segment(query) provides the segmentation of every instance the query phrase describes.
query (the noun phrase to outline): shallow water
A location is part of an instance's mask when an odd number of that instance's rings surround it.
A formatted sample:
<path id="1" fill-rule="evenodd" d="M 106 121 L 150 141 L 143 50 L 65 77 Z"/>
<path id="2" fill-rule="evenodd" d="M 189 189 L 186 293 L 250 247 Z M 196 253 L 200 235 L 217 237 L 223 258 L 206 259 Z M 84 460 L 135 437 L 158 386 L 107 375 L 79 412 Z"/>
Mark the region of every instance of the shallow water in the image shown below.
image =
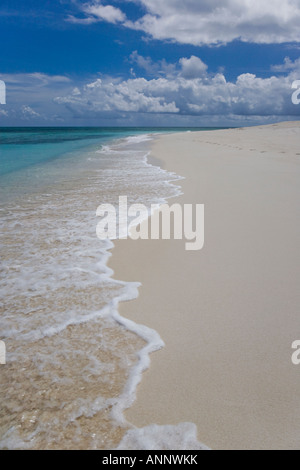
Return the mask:
<path id="1" fill-rule="evenodd" d="M 92 449 L 111 449 L 117 446 L 131 425 L 124 420 L 122 411 L 134 401 L 136 386 L 149 362 L 148 354 L 163 345 L 157 333 L 121 318 L 118 313 L 118 302 L 135 298 L 138 294 L 139 283 L 127 283 L 112 279 L 112 272 L 107 268 L 106 263 L 113 245 L 111 241 L 100 241 L 96 236 L 96 208 L 106 202 L 117 206 L 119 195 L 127 195 L 129 203 L 142 203 L 149 207 L 178 194 L 178 187 L 169 183 L 179 178 L 147 163 L 148 143 L 154 137 L 142 135 L 132 137 L 115 135 L 119 140 L 85 141 L 86 147 L 75 148 L 74 140 L 67 152 L 60 157 L 49 155 L 46 147 L 43 161 L 31 161 L 27 166 L 7 171 L 8 164 L 2 176 L 0 212 L 1 233 L 0 298 L 0 339 L 5 341 L 7 349 L 7 365 L 0 368 L 0 448 L 56 449 L 63 448 Z M 32 143 L 32 137 L 26 135 L 30 145 L 49 146 L 49 142 Z"/>

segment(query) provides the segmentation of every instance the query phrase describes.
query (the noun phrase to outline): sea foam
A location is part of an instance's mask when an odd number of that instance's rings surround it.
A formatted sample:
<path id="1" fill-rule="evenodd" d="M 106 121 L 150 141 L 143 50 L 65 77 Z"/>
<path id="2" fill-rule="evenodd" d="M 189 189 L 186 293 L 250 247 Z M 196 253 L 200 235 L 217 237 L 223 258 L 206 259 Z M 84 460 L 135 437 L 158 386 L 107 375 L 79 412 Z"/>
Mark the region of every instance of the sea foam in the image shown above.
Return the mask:
<path id="1" fill-rule="evenodd" d="M 1 242 L 6 249 L 1 261 L 1 339 L 6 340 L 8 366 L 4 370 L 0 389 L 5 397 L 4 407 L 5 423 L 0 442 L 0 448 L 107 448 L 113 448 L 128 430 L 120 445 L 130 448 L 134 444 L 136 448 L 173 447 L 179 442 L 198 448 L 195 426 L 184 424 L 173 427 L 151 427 L 138 430 L 125 420 L 123 412 L 135 401 L 137 386 L 150 363 L 149 354 L 165 346 L 159 334 L 146 326 L 139 325 L 121 316 L 118 310 L 119 303 L 137 298 L 140 282 L 124 282 L 113 278 L 113 272 L 107 265 L 114 245 L 111 240 L 99 241 L 96 237 L 96 225 L 95 210 L 100 203 L 112 203 L 116 206 L 119 195 L 126 194 L 130 203 L 141 203 L 150 208 L 151 204 L 161 204 L 182 192 L 175 183 L 181 178 L 148 163 L 149 150 L 144 147 L 153 138 L 146 134 L 127 138 L 82 154 L 82 159 L 63 180 L 1 206 Z"/>

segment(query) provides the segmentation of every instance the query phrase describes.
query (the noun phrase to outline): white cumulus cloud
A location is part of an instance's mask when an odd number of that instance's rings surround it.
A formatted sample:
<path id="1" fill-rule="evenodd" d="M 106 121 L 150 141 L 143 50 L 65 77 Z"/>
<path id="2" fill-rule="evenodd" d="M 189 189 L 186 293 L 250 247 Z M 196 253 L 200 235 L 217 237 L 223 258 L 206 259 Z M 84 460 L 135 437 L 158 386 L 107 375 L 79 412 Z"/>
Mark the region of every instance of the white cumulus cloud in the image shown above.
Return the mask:
<path id="1" fill-rule="evenodd" d="M 125 14 L 118 8 L 116 8 L 110 5 L 104 6 L 100 4 L 92 4 L 90 5 L 85 5 L 84 8 L 84 12 L 95 17 L 106 21 L 112 23 L 123 22 L 127 19 L 126 18 Z"/>
<path id="2" fill-rule="evenodd" d="M 97 20 L 119 23 L 128 28 L 142 31 L 154 39 L 163 40 L 171 40 L 182 44 L 203 45 L 212 45 L 225 44 L 238 39 L 245 42 L 269 44 L 273 43 L 300 42 L 300 0 L 274 0 L 270 1 L 252 0 L 124 0 L 133 1 L 143 7 L 146 13 L 138 19 L 127 18 L 121 10 L 111 5 L 104 6 L 98 1 L 94 1 L 81 6 L 81 11 L 87 16 L 83 18 L 73 18 L 73 21 L 90 23 Z"/>
<path id="3" fill-rule="evenodd" d="M 234 81 L 227 81 L 223 73 L 209 74 L 206 65 L 200 58 L 194 56 L 190 58 L 181 58 L 175 70 L 175 63 L 171 73 L 166 72 L 164 76 L 149 79 L 141 78 L 132 78 L 128 80 L 114 80 L 110 78 L 98 79 L 84 86 L 80 93 L 71 94 L 57 98 L 56 102 L 65 105 L 74 113 L 100 115 L 107 113 L 139 113 L 174 114 L 182 116 L 292 116 L 299 115 L 300 109 L 292 104 L 292 82 L 297 79 L 297 70 L 292 70 L 279 76 L 273 75 L 267 78 L 260 78 L 253 74 L 247 73 L 241 75 Z M 142 58 L 135 52 L 133 56 L 141 67 L 155 69 L 155 63 L 150 62 L 147 57 L 143 63 Z"/>
<path id="4" fill-rule="evenodd" d="M 298 71 L 300 75 L 300 58 L 299 58 L 294 61 L 293 61 L 288 57 L 286 57 L 283 64 L 277 65 L 272 66 L 272 70 L 273 72 L 284 73 L 290 71 Z"/>
<path id="5" fill-rule="evenodd" d="M 94 113 L 124 112 L 129 113 L 175 113 L 180 112 L 173 100 L 169 100 L 161 93 L 157 90 L 154 94 L 150 89 L 147 92 L 147 88 L 151 82 L 147 82 L 143 77 L 138 79 L 131 79 L 126 81 L 116 82 L 112 80 L 103 80 L 99 79 L 86 85 L 83 89 L 80 95 L 74 94 L 64 97 L 57 97 L 56 102 L 60 104 L 65 104 L 72 108 L 81 112 Z"/>
<path id="6" fill-rule="evenodd" d="M 300 78 L 300 61 L 286 58 L 283 64 L 275 64 L 267 77 L 261 78 L 252 73 L 241 74 L 235 79 L 228 80 L 224 73 L 211 73 L 199 56 L 184 57 L 172 64 L 162 61 L 155 62 L 148 57 L 144 58 L 135 51 L 127 63 L 135 67 L 129 79 L 104 76 L 79 81 L 62 76 L 52 76 L 41 73 L 0 75 L 0 79 L 5 81 L 7 88 L 7 105 L 1 109 L 0 124 L 21 125 L 24 120 L 37 124 L 63 122 L 72 125 L 134 125 L 149 126 L 195 125 L 243 125 L 253 123 L 271 122 L 289 119 L 300 119 L 300 105 L 292 104 L 292 83 Z M 142 76 L 147 67 L 147 78 Z"/>
<path id="7" fill-rule="evenodd" d="M 199 58 L 195 56 L 191 56 L 188 60 L 188 58 L 181 58 L 179 62 L 182 68 L 182 70 L 181 74 L 184 78 L 189 79 L 193 79 L 201 76 L 206 73 L 206 72 L 208 68 L 206 64 Z"/>
<path id="8" fill-rule="evenodd" d="M 82 24 L 90 24 L 94 23 L 98 21 L 105 21 L 113 24 L 125 22 L 126 20 L 126 16 L 120 9 L 115 7 L 111 5 L 104 5 L 96 0 L 91 3 L 84 3 L 81 7 L 82 12 L 87 16 L 84 18 L 80 18 L 69 15 L 67 19 L 68 22 Z"/>

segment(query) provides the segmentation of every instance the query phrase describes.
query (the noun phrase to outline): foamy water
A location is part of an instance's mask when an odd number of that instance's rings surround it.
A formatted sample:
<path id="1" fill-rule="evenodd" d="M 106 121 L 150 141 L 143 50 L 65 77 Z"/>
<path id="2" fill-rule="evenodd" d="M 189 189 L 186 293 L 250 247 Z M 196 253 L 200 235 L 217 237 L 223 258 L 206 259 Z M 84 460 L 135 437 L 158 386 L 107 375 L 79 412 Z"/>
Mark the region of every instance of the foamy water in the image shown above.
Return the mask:
<path id="1" fill-rule="evenodd" d="M 1 229 L 0 330 L 0 338 L 7 343 L 7 366 L 1 366 L 0 393 L 1 397 L 0 426 L 0 448 L 51 449 L 111 449 L 120 446 L 129 448 L 134 441 L 141 449 L 151 437 L 152 446 L 166 446 L 162 439 L 166 431 L 163 427 L 138 430 L 124 420 L 123 411 L 133 403 L 142 372 L 149 366 L 149 354 L 164 346 L 157 332 L 121 317 L 118 312 L 119 302 L 137 298 L 139 284 L 115 280 L 107 264 L 114 244 L 110 241 L 99 241 L 96 236 L 96 208 L 105 203 L 117 205 L 119 196 L 127 195 L 129 204 L 138 203 L 146 205 L 159 204 L 180 193 L 177 185 L 171 184 L 180 178 L 150 164 L 146 160 L 149 150 L 146 146 L 152 137 L 147 135 L 118 140 L 112 145 L 82 152 L 80 162 L 68 176 L 23 196 L 0 204 Z M 196 445 L 196 430 L 187 425 L 178 429 L 168 429 L 170 448 L 177 448 L 179 441 L 184 442 L 183 435 L 189 436 L 188 441 Z M 50 164 L 58 172 L 59 162 Z"/>

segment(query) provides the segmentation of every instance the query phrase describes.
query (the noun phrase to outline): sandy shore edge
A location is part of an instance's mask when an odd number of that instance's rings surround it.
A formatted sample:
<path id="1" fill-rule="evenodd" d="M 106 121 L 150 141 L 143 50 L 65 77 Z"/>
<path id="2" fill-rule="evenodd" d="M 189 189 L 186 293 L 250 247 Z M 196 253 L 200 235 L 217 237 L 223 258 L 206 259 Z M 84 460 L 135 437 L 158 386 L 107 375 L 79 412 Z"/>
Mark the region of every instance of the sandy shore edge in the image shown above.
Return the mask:
<path id="1" fill-rule="evenodd" d="M 197 424 L 199 440 L 214 449 L 298 448 L 300 435 L 299 370 L 291 362 L 291 343 L 300 337 L 298 313 L 300 302 L 299 286 L 300 274 L 299 238 L 300 234 L 299 214 L 300 177 L 299 152 L 300 122 L 293 122 L 253 128 L 167 135 L 156 140 L 152 147 L 152 156 L 160 161 L 163 168 L 186 178 L 179 182 L 184 194 L 171 202 L 205 204 L 205 248 L 198 252 L 185 252 L 185 241 L 143 241 L 117 240 L 109 265 L 115 270 L 115 278 L 142 282 L 139 299 L 121 305 L 121 315 L 155 329 L 166 343 L 166 348 L 151 356 L 151 367 L 144 375 L 136 403 L 127 413 L 128 420 L 140 427 L 154 423 L 163 425 L 189 421 Z"/>

